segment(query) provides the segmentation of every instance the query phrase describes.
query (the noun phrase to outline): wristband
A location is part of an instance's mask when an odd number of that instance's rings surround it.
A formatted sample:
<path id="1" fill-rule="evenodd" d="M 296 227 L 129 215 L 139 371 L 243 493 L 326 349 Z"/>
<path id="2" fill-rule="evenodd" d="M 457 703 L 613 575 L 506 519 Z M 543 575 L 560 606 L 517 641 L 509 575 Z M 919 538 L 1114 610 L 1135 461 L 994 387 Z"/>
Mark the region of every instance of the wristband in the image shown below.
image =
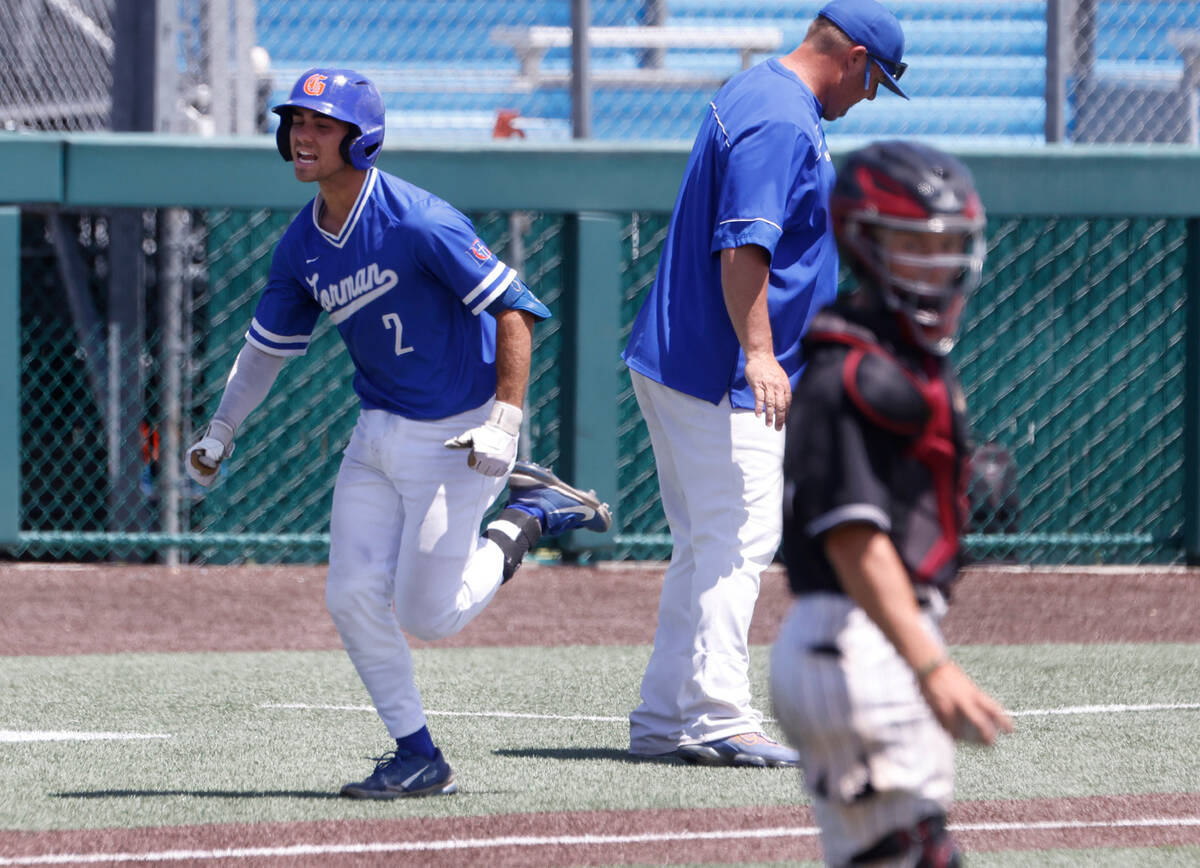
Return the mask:
<path id="1" fill-rule="evenodd" d="M 504 430 L 507 434 L 514 436 L 518 435 L 523 417 L 522 409 L 507 403 L 496 401 L 493 406 L 487 423 Z"/>
<path id="2" fill-rule="evenodd" d="M 220 441 L 227 450 L 229 446 L 233 441 L 236 433 L 235 427 L 221 419 L 213 418 L 207 431 L 206 436 L 212 437 Z"/>
<path id="3" fill-rule="evenodd" d="M 945 665 L 949 664 L 951 660 L 947 654 L 943 653 L 923 664 L 915 669 L 916 676 L 918 681 L 922 681 L 938 669 Z"/>

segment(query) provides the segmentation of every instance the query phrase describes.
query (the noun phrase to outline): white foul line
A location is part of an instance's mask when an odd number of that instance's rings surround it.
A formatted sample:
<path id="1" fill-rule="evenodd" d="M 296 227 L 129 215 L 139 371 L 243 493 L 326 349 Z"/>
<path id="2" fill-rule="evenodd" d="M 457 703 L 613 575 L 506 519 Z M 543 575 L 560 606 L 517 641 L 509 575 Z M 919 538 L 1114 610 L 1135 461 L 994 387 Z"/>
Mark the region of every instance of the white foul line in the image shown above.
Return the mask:
<path id="1" fill-rule="evenodd" d="M 171 738 L 170 734 L 146 733 L 89 732 L 47 731 L 30 731 L 0 730 L 0 743 L 59 741 L 124 740 L 147 739 L 162 739 Z"/>
<path id="2" fill-rule="evenodd" d="M 467 712 L 426 710 L 426 716 L 467 717 L 481 717 L 596 722 L 628 722 L 626 717 L 580 715 L 557 715 L 494 711 Z M 278 704 L 262 704 L 259 708 L 293 709 L 298 710 L 323 710 L 375 712 L 375 707 L 367 705 L 330 705 L 295 703 L 280 703 Z"/>
<path id="3" fill-rule="evenodd" d="M 94 864 L 120 862 L 154 862 L 345 854 L 479 850 L 508 847 L 583 846 L 691 841 L 815 837 L 819 833 L 815 827 L 784 827 L 776 828 L 698 832 L 536 837 L 508 837 L 352 844 L 301 844 L 282 847 L 253 847 L 216 850 L 178 850 L 137 853 L 128 852 L 112 853 L 58 854 L 6 858 L 0 856 L 0 865 Z M 1002 831 L 1138 827 L 1200 826 L 1199 817 L 1176 817 L 1102 821 L 1065 821 L 953 824 L 952 831 Z"/>
<path id="4" fill-rule="evenodd" d="M 1008 712 L 1012 716 L 1035 716 L 1060 715 L 1161 711 L 1192 710 L 1200 710 L 1200 704 L 1146 704 L 1144 705 L 1100 705 L 1068 707 L 1057 709 L 1040 709 Z"/>
<path id="5" fill-rule="evenodd" d="M 1174 817 L 1172 818 L 1153 818 L 1101 821 L 1064 821 L 975 823 L 951 824 L 947 827 L 953 831 L 1015 831 L 1100 828 L 1118 827 L 1126 828 L 1167 827 L 1200 827 L 1200 817 Z"/>

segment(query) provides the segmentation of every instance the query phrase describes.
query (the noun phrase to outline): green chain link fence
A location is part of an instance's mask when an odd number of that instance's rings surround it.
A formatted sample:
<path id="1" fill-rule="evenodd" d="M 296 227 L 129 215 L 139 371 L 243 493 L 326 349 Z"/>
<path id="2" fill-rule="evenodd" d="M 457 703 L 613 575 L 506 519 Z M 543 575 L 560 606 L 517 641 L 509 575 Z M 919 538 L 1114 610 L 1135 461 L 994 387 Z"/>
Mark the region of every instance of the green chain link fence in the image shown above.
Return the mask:
<path id="1" fill-rule="evenodd" d="M 1015 461 L 1019 515 L 1009 502 L 973 495 L 981 526 L 995 525 L 1002 535 L 973 534 L 975 551 L 986 557 L 1044 562 L 1168 562 L 1180 559 L 1183 521 L 1184 225 L 1172 220 L 993 220 L 985 282 L 972 301 L 958 356 L 979 441 L 1001 444 Z M 127 341 L 118 352 L 138 355 L 146 383 L 144 477 L 115 504 L 108 482 L 102 385 L 89 381 L 87 360 L 113 350 L 103 332 L 81 337 L 73 328 L 55 279 L 53 251 L 39 242 L 39 217 L 28 217 L 22 269 L 22 526 L 35 534 L 13 554 L 82 558 L 104 554 L 115 510 L 141 516 L 146 531 L 159 526 L 163 462 L 172 460 L 155 437 L 164 424 L 156 386 L 161 379 L 162 342 L 157 327 L 148 327 L 144 345 Z M 239 435 L 237 452 L 222 468 L 223 479 L 205 495 L 184 477 L 181 530 L 210 540 L 183 553 L 193 561 L 321 560 L 325 549 L 332 484 L 358 408 L 350 384 L 352 368 L 335 331 L 323 320 L 306 356 L 289 362 L 274 389 Z M 190 400 L 184 440 L 198 435 L 216 404 L 265 280 L 271 252 L 292 213 L 224 210 L 192 215 L 204 239 L 204 267 L 190 281 L 191 332 L 185 379 Z M 670 550 L 650 445 L 616 347 L 612 362 L 621 368 L 618 529 L 612 558 L 665 558 Z M 530 391 L 530 458 L 553 465 L 559 457 L 559 328 L 553 319 L 538 329 Z M 622 343 L 651 281 L 667 228 L 667 214 L 631 214 L 624 228 Z M 557 314 L 562 295 L 561 216 L 533 213 L 523 234 L 524 270 L 535 290 Z M 508 214 L 474 214 L 477 228 L 503 258 L 513 249 Z M 97 214 L 79 215 L 94 275 L 104 272 Z M 160 548 L 164 540 L 152 536 L 118 555 Z M 38 542 L 38 532 L 53 532 L 54 542 Z"/>
<path id="2" fill-rule="evenodd" d="M 997 555 L 1052 562 L 1158 562 L 1178 559 L 1183 541 L 1183 429 L 1185 302 L 1185 226 L 1181 220 L 994 220 L 991 227 L 986 281 L 975 298 L 958 358 L 979 438 L 997 441 L 1010 450 L 1019 468 L 1020 529 L 1033 537 L 1013 552 L 1004 551 L 1005 543 L 982 546 Z"/>
<path id="3" fill-rule="evenodd" d="M 21 214 L 20 539 L 7 553 L 20 558 L 169 558 L 193 562 L 317 562 L 325 559 L 331 492 L 341 453 L 357 415 L 350 363 L 334 330 L 322 321 L 306 356 L 289 361 L 268 398 L 246 423 L 220 482 L 206 493 L 187 480 L 169 434 L 185 446 L 199 437 L 219 398 L 265 280 L 271 253 L 295 209 L 142 210 L 145 316 L 140 335 L 121 335 L 108 326 L 109 214 L 101 209 L 25 208 Z M 1188 281 L 1196 279 L 1194 219 L 1023 215 L 1017 212 L 990 219 L 984 282 L 971 302 L 957 356 L 979 444 L 993 444 L 1011 459 L 1008 472 L 970 491 L 975 518 L 967 543 L 982 558 L 1035 563 L 1171 563 L 1185 560 L 1187 457 Z M 619 355 L 657 264 L 669 221 L 666 212 L 613 212 L 620 226 L 618 326 L 610 353 L 616 392 L 615 532 L 609 544 L 583 557 L 658 560 L 671 552 L 649 441 Z M 529 283 L 556 315 L 537 329 L 529 397 L 527 457 L 551 465 L 570 464 L 566 418 L 572 395 L 564 306 L 572 279 L 568 217 L 549 211 L 473 211 L 478 232 L 503 259 L 520 264 Z M 183 297 L 166 295 L 172 268 Z M 66 250 L 78 258 L 74 280 Z M 172 213 L 182 230 L 168 233 Z"/>
<path id="4" fill-rule="evenodd" d="M 1184 244 L 1186 237 L 1183 220 L 992 220 L 985 280 L 971 302 L 956 355 L 979 443 L 1000 445 L 1015 464 L 1016 478 L 986 488 L 982 478 L 973 479 L 970 492 L 974 518 L 969 542 L 977 557 L 1038 562 L 1170 562 L 1180 559 L 1183 542 Z M 626 376 L 621 405 L 621 541 L 620 557 L 662 557 L 667 526 L 660 508 L 648 436 Z M 636 215 L 626 234 L 624 333 L 625 337 L 649 283 L 666 230 L 667 215 Z"/>

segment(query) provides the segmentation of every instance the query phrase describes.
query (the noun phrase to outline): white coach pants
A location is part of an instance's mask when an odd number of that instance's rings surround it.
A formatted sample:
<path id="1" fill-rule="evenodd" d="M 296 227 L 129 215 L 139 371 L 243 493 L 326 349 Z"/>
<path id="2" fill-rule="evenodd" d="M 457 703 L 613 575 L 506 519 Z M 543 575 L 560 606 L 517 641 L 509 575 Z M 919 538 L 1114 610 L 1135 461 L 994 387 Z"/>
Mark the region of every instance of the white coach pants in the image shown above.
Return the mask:
<path id="1" fill-rule="evenodd" d="M 444 448 L 444 441 L 486 421 L 491 404 L 435 422 L 411 420 L 380 410 L 363 410 L 344 454 L 334 490 L 331 520 L 331 544 L 325 601 L 346 649 L 390 734 L 397 739 L 418 730 L 426 721 L 414 676 L 412 656 L 402 629 L 422 640 L 432 640 L 457 633 L 488 604 L 502 581 L 503 556 L 498 546 L 478 536 L 483 515 L 505 486 L 506 478 L 488 478 L 468 468 L 465 451 Z"/>
<path id="2" fill-rule="evenodd" d="M 784 433 L 768 426 L 750 410 L 734 410 L 727 397 L 718 405 L 681 393 L 631 371 L 635 393 L 650 434 L 663 506 L 671 529 L 673 550 L 662 588 L 654 646 L 641 686 L 641 705 L 630 714 L 630 752 L 641 756 L 673 752 L 677 747 L 761 730 L 762 714 L 750 706 L 748 634 L 763 570 L 771 563 L 781 540 Z"/>

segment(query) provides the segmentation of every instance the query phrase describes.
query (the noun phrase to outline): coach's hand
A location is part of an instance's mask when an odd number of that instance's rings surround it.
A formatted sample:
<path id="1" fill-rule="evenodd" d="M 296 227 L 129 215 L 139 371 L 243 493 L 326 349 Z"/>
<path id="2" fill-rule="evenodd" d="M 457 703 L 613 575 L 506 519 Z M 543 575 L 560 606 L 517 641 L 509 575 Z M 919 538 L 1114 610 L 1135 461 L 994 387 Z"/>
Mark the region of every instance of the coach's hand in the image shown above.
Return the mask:
<path id="1" fill-rule="evenodd" d="M 200 485 L 206 487 L 210 486 L 217 476 L 221 462 L 233 454 L 234 446 L 233 442 L 234 430 L 224 423 L 214 419 L 203 438 L 188 449 L 186 454 L 185 467 L 189 476 Z"/>
<path id="2" fill-rule="evenodd" d="M 760 356 L 747 358 L 744 368 L 744 375 L 755 397 L 755 416 L 761 415 L 766 425 L 782 431 L 789 412 L 792 395 L 791 385 L 788 376 L 773 355 L 765 354 Z"/>
<path id="3" fill-rule="evenodd" d="M 518 437 L 523 414 L 520 408 L 497 401 L 493 406 L 489 419 L 482 425 L 471 429 L 445 442 L 446 448 L 469 448 L 468 466 L 485 476 L 498 477 L 510 472 L 515 463 Z"/>

